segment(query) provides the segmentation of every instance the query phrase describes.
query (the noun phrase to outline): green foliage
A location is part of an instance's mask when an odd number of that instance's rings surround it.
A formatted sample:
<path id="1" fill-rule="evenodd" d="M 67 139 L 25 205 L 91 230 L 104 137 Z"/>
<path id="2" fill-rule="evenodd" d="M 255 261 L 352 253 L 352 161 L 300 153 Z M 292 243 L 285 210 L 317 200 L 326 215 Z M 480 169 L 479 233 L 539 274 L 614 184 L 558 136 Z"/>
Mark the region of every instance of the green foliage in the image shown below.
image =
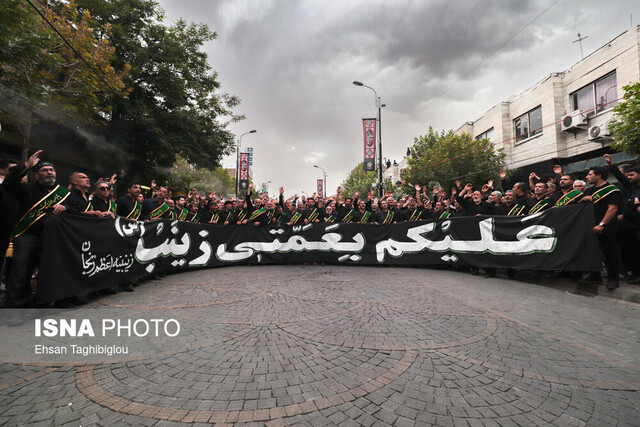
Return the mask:
<path id="1" fill-rule="evenodd" d="M 372 188 L 372 183 L 376 183 L 377 176 L 375 171 L 365 172 L 363 169 L 363 162 L 361 162 L 353 169 L 345 180 L 341 185 L 343 188 L 343 195 L 352 196 L 357 190 L 360 194 L 362 198 L 366 196 Z"/>
<path id="2" fill-rule="evenodd" d="M 168 181 L 172 187 L 186 195 L 191 188 L 196 188 L 199 192 L 204 193 L 216 192 L 218 195 L 223 194 L 229 197 L 235 193 L 235 178 L 230 176 L 228 172 L 223 168 L 219 167 L 214 170 L 196 167 L 188 163 L 186 159 L 179 156 L 168 177 Z"/>
<path id="3" fill-rule="evenodd" d="M 625 92 L 624 101 L 613 107 L 614 116 L 609 125 L 609 129 L 613 132 L 615 139 L 613 147 L 621 151 L 625 151 L 631 155 L 640 156 L 640 82 L 636 82 L 635 84 L 623 86 Z"/>
<path id="4" fill-rule="evenodd" d="M 30 142 L 31 127 L 41 117 L 62 121 L 72 118 L 88 124 L 99 123 L 110 108 L 102 102 L 105 97 L 126 94 L 126 88 L 123 79 L 128 72 L 128 66 L 124 65 L 118 72 L 110 65 L 116 51 L 109 41 L 110 25 L 99 26 L 88 11 L 78 13 L 75 2 L 51 2 L 46 5 L 36 2 L 39 11 L 74 48 L 69 47 L 28 3 L 20 0 L 8 0 L 0 3 L 0 92 L 2 98 L 1 117 L 18 128 L 23 140 L 23 158 L 25 158 Z M 94 28 L 100 28 L 101 36 L 95 32 Z"/>
<path id="5" fill-rule="evenodd" d="M 152 165 L 172 166 L 179 156 L 193 164 L 212 170 L 217 167 L 222 156 L 231 153 L 235 147 L 234 137 L 226 127 L 228 122 L 243 119 L 231 112 L 239 103 L 239 99 L 221 92 L 216 73 L 209 65 L 202 45 L 216 38 L 216 34 L 203 24 L 193 24 L 180 20 L 170 27 L 162 24 L 163 12 L 153 0 L 77 0 L 82 9 L 88 9 L 100 24 L 110 24 L 117 57 L 112 61 L 117 70 L 129 63 L 132 68 L 126 83 L 133 89 L 129 97 L 109 100 L 113 105 L 113 113 L 110 118 L 109 129 L 113 135 L 119 135 L 121 146 L 139 159 Z"/>
<path id="6" fill-rule="evenodd" d="M 452 130 L 437 132 L 430 126 L 428 133 L 415 139 L 414 144 L 411 148 L 411 155 L 408 160 L 408 167 L 402 172 L 402 177 L 405 182 L 403 189 L 405 193 L 412 194 L 416 191 L 412 188 L 415 184 L 431 186 L 438 182 L 444 189 L 451 189 L 455 184 L 455 180 L 460 180 L 463 185 L 469 182 L 477 189 L 489 180 L 499 181 L 499 171 L 504 168 L 506 155 L 500 150 L 496 151 L 492 143 L 485 139 L 481 140 L 473 140 L 469 134 L 456 135 Z"/>

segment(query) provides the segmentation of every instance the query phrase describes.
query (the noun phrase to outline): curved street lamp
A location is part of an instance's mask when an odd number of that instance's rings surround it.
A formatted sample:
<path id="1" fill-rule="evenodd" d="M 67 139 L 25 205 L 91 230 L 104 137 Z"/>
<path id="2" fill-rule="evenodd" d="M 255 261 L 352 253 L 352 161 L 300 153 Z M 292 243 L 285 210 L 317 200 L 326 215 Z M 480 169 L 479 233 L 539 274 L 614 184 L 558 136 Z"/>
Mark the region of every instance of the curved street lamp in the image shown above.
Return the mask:
<path id="1" fill-rule="evenodd" d="M 373 88 L 362 83 L 358 81 L 353 81 L 353 84 L 357 86 L 365 87 L 372 90 L 376 98 L 376 105 L 378 109 L 378 115 L 377 119 L 378 123 L 378 180 L 377 184 L 378 192 L 378 197 L 382 198 L 383 194 L 383 190 L 382 163 L 382 153 L 381 130 L 381 108 L 384 104 L 381 104 L 381 99 Z"/>
<path id="2" fill-rule="evenodd" d="M 245 135 L 252 133 L 256 133 L 258 131 L 256 130 L 252 130 L 242 134 L 239 138 L 237 145 L 237 152 L 236 173 L 236 199 L 238 199 L 239 189 L 239 176 L 240 162 L 239 157 L 241 146 L 242 137 Z"/>

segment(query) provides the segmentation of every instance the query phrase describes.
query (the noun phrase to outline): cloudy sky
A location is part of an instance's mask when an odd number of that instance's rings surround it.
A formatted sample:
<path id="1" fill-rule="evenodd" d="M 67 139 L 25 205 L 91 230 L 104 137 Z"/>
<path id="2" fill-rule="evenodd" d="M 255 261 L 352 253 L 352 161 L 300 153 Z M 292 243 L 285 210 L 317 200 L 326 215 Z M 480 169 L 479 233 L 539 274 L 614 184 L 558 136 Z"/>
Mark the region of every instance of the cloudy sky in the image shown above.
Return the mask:
<path id="1" fill-rule="evenodd" d="M 467 121 L 473 121 L 494 105 L 530 87 L 550 73 L 564 70 L 581 59 L 577 33 L 589 37 L 582 42 L 585 56 L 640 22 L 640 2 L 636 0 L 436 0 L 341 0 L 159 0 L 169 24 L 180 18 L 203 23 L 218 33 L 218 38 L 205 46 L 211 66 L 217 71 L 224 91 L 241 97 L 242 103 L 235 112 L 246 115 L 246 120 L 231 125 L 230 129 L 238 136 L 255 128 L 257 133 L 243 136 L 242 147 L 254 146 L 254 180 L 259 183 L 270 181 L 269 189 L 272 194 L 283 185 L 287 194 L 315 191 L 315 183 L 322 173 L 315 163 L 327 171 L 327 193 L 331 194 L 362 159 L 362 118 L 376 116 L 374 93 L 370 89 L 353 86 L 352 81 L 358 80 L 375 89 L 386 106 L 382 111 L 383 157 L 400 162 L 415 137 L 425 134 L 429 126 L 439 129 L 455 129 Z M 235 155 L 224 159 L 223 166 L 235 167 Z"/>

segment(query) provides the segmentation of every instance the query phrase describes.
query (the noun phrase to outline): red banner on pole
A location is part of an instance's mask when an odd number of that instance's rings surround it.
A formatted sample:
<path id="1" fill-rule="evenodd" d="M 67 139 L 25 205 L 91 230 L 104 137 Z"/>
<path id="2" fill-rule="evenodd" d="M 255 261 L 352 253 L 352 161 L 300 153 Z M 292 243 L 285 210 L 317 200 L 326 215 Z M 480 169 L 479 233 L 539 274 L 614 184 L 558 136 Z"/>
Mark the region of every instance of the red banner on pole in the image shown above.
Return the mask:
<path id="1" fill-rule="evenodd" d="M 368 118 L 363 120 L 364 142 L 364 162 L 363 171 L 375 171 L 376 137 L 376 118 Z"/>
<path id="2" fill-rule="evenodd" d="M 247 190 L 249 183 L 249 153 L 240 153 L 240 160 L 239 181 L 241 190 Z"/>
<path id="3" fill-rule="evenodd" d="M 324 197 L 324 183 L 323 179 L 317 179 L 317 192 L 316 194 L 320 197 Z"/>

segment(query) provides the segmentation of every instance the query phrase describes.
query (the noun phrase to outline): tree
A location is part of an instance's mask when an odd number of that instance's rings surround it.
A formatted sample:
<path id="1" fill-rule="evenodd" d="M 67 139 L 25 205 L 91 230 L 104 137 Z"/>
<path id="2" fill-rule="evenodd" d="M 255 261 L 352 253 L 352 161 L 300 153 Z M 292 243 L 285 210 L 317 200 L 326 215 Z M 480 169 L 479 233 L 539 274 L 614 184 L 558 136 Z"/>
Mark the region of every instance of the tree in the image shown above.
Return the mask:
<path id="1" fill-rule="evenodd" d="M 424 185 L 431 185 L 438 183 L 447 190 L 454 186 L 456 180 L 472 183 L 477 189 L 489 180 L 498 182 L 500 169 L 504 169 L 506 156 L 502 149 L 496 150 L 491 142 L 486 139 L 475 140 L 468 134 L 457 135 L 452 130 L 437 132 L 430 126 L 428 133 L 415 139 L 414 145 L 410 149 L 411 155 L 408 160 L 408 167 L 402 173 L 405 193 L 413 194 L 415 184 Z"/>
<path id="2" fill-rule="evenodd" d="M 8 0 L 0 5 L 0 65 L 0 82 L 3 98 L 2 116 L 16 126 L 22 138 L 22 156 L 24 161 L 30 148 L 31 129 L 40 117 L 62 121 L 70 118 L 79 119 L 84 123 L 97 124 L 108 111 L 103 101 L 105 97 L 127 94 L 123 78 L 129 70 L 125 63 L 118 73 L 110 64 L 115 51 L 109 40 L 110 28 L 107 24 L 101 27 L 100 36 L 94 31 L 95 23 L 87 10 L 79 14 L 74 1 L 54 3 L 52 7 L 40 4 L 33 7 L 23 1 Z M 56 114 L 51 114 L 48 110 L 54 110 Z"/>
<path id="3" fill-rule="evenodd" d="M 172 27 L 162 24 L 163 12 L 154 0 L 77 0 L 82 10 L 90 10 L 101 26 L 110 23 L 117 55 L 112 64 L 118 69 L 126 64 L 131 64 L 131 71 L 126 83 L 133 88 L 129 98 L 112 98 L 113 112 L 110 118 L 109 129 L 116 142 L 141 163 L 154 166 L 171 167 L 180 156 L 189 163 L 212 170 L 216 168 L 223 155 L 231 153 L 235 149 L 234 136 L 226 127 L 228 122 L 243 119 L 231 110 L 239 104 L 239 98 L 221 92 L 216 72 L 212 70 L 207 61 L 207 54 L 202 50 L 204 43 L 215 39 L 217 35 L 204 24 L 191 24 L 179 19 Z"/>
<path id="4" fill-rule="evenodd" d="M 625 92 L 624 101 L 613 107 L 614 116 L 609 124 L 609 128 L 615 136 L 613 147 L 619 150 L 624 151 L 632 155 L 640 156 L 640 82 L 636 82 L 635 84 L 623 86 Z"/>
<path id="5" fill-rule="evenodd" d="M 214 191 L 218 194 L 230 195 L 235 193 L 235 178 L 230 175 L 224 168 L 219 167 L 214 170 L 196 167 L 191 165 L 183 157 L 178 158 L 168 177 L 168 182 L 178 190 L 186 194 L 190 188 L 195 188 L 201 192 L 209 193 Z"/>
<path id="6" fill-rule="evenodd" d="M 363 167 L 363 162 L 361 162 L 353 169 L 343 183 L 341 184 L 345 194 L 352 196 L 357 191 L 363 196 L 367 195 L 372 188 L 372 184 L 376 183 L 377 176 L 375 171 L 364 172 Z"/>

